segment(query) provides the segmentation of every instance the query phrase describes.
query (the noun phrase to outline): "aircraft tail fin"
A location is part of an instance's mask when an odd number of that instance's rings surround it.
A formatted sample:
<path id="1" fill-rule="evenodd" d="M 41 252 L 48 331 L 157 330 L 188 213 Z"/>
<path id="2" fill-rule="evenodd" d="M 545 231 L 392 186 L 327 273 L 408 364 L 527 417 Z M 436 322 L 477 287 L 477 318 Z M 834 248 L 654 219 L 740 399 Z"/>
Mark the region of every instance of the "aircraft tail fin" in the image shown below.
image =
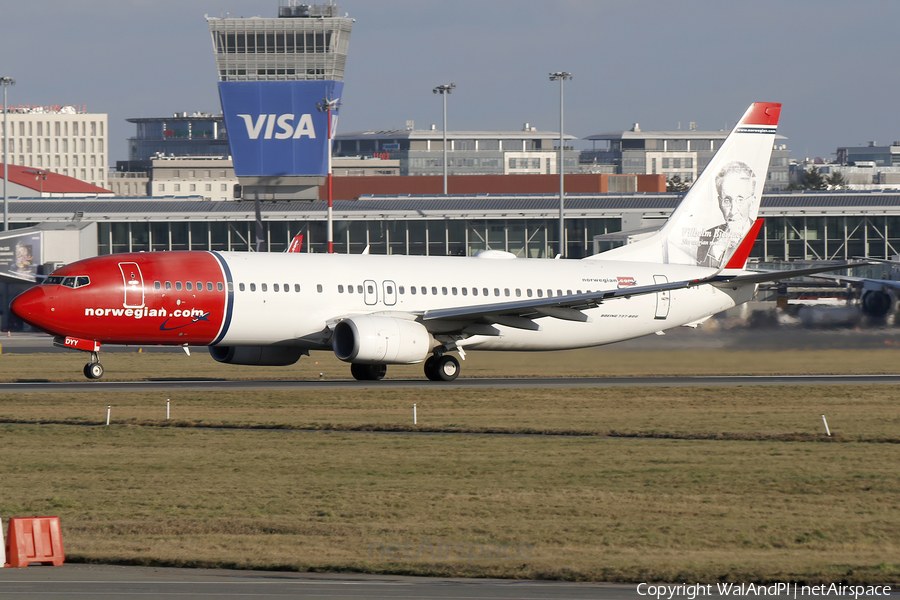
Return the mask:
<path id="1" fill-rule="evenodd" d="M 602 259 L 630 260 L 713 267 L 719 269 L 729 266 L 756 222 L 762 193 L 771 157 L 781 105 L 777 103 L 754 103 L 748 109 L 662 228 L 655 235 L 630 245 L 610 250 L 594 257 Z M 745 250 L 752 249 L 752 239 Z"/>

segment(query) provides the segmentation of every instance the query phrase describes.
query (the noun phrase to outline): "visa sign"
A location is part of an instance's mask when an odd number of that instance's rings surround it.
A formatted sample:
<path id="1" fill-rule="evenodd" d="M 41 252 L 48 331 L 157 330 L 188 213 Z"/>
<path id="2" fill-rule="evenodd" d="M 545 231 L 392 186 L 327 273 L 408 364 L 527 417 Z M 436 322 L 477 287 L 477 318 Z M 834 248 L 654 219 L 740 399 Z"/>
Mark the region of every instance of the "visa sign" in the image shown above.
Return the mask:
<path id="1" fill-rule="evenodd" d="M 236 175 L 241 176 L 322 176 L 327 174 L 328 156 L 327 113 L 318 110 L 317 105 L 327 99 L 332 100 L 341 98 L 343 82 L 329 81 L 268 81 L 264 82 L 219 82 L 220 98 Z M 332 127 L 337 123 L 337 111 L 332 111 Z"/>

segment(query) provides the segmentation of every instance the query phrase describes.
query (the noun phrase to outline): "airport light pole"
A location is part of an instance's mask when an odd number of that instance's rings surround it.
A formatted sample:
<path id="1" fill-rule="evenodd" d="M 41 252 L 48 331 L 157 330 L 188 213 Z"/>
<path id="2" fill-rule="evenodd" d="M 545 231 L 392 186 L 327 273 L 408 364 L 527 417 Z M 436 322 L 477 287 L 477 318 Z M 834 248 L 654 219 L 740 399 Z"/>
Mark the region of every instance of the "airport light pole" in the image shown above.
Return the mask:
<path id="1" fill-rule="evenodd" d="M 8 210 L 7 191 L 8 169 L 8 123 L 7 116 L 8 112 L 7 93 L 8 86 L 15 84 L 15 80 L 9 77 L 0 77 L 0 83 L 3 87 L 3 109 L 4 121 L 3 154 L 4 167 L 3 178 L 3 230 L 8 232 Z"/>
<path id="2" fill-rule="evenodd" d="M 563 81 L 572 79 L 572 74 L 567 72 L 560 71 L 548 74 L 551 81 L 559 81 L 560 87 L 560 134 L 558 163 L 559 179 L 559 254 L 562 258 L 566 258 L 565 229 L 564 204 L 564 131 L 563 126 L 564 122 Z"/>
<path id="3" fill-rule="evenodd" d="M 450 94 L 455 87 L 455 83 L 438 85 L 433 89 L 433 93 L 442 95 L 443 99 L 443 195 L 448 195 L 448 187 L 447 183 L 448 177 L 447 138 L 447 103 L 446 96 Z"/>
<path id="4" fill-rule="evenodd" d="M 332 110 L 337 111 L 338 105 L 338 99 L 332 99 L 324 98 L 321 103 L 317 103 L 318 111 L 327 113 L 327 202 L 327 253 L 333 253 L 333 191 L 332 168 Z"/>

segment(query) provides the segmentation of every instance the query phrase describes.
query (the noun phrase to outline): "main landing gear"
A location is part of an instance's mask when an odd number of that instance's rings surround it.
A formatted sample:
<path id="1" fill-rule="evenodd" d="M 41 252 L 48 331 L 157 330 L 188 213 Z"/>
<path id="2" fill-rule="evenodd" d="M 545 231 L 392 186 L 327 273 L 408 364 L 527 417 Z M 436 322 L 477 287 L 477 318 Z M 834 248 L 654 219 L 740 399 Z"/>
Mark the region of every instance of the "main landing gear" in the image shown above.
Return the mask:
<path id="1" fill-rule="evenodd" d="M 427 378 L 433 381 L 454 381 L 460 373 L 460 363 L 454 356 L 447 354 L 430 356 L 424 363 L 424 371 Z M 373 381 L 383 379 L 386 373 L 386 364 L 369 364 L 351 363 L 351 374 L 356 380 L 365 381 Z M 87 376 L 87 369 L 92 365 L 87 365 L 84 370 Z"/>
<path id="2" fill-rule="evenodd" d="M 427 359 L 424 364 L 424 371 L 427 378 L 433 381 L 452 381 L 456 379 L 460 372 L 460 366 L 459 361 L 453 356 L 446 353 L 441 355 L 434 355 Z"/>
<path id="3" fill-rule="evenodd" d="M 104 370 L 103 366 L 99 363 L 99 356 L 97 352 L 91 352 L 91 362 L 85 365 L 83 371 L 86 378 L 95 380 L 99 379 L 103 376 Z"/>

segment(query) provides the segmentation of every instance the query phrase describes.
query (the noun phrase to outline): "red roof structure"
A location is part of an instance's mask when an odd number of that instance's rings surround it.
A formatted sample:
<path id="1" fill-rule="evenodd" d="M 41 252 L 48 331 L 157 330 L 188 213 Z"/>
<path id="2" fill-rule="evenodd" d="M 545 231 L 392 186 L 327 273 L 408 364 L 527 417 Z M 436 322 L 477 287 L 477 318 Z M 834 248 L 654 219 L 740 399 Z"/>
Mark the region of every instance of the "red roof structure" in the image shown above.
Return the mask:
<path id="1" fill-rule="evenodd" d="M 112 191 L 88 183 L 75 178 L 59 174 L 46 169 L 8 164 L 8 185 L 19 186 L 35 192 L 32 197 L 40 197 L 46 195 L 87 196 L 102 195 L 113 195 Z M 24 197 L 22 190 L 11 190 L 8 186 L 7 195 Z M 3 164 L 0 162 L 0 182 L 3 177 Z"/>

